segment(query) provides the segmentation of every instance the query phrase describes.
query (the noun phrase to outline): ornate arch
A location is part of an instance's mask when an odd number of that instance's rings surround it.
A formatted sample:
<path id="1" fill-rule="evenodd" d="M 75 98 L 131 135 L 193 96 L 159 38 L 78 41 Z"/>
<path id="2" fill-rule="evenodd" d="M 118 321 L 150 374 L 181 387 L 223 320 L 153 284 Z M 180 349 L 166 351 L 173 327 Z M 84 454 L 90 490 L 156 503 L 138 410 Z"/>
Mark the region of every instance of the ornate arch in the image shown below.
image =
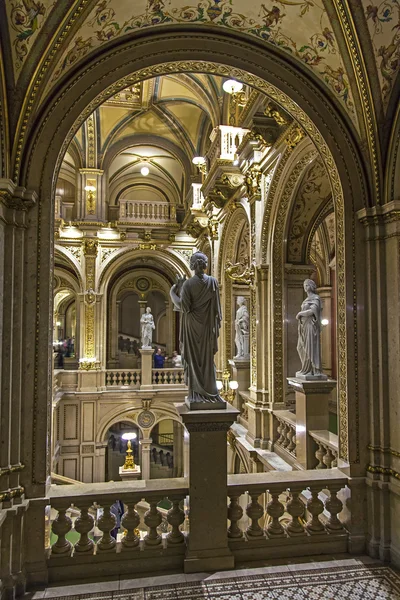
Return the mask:
<path id="1" fill-rule="evenodd" d="M 46 274 L 52 274 L 52 255 L 51 250 L 53 234 L 54 188 L 61 158 L 75 132 L 90 113 L 106 99 L 120 90 L 144 79 L 172 72 L 197 72 L 237 78 L 278 102 L 300 124 L 313 141 L 325 164 L 331 181 L 337 218 L 337 246 L 339 354 L 339 391 L 343 413 L 343 430 L 340 453 L 341 458 L 352 463 L 359 463 L 359 435 L 358 431 L 360 387 L 364 383 L 357 370 L 359 333 L 357 329 L 357 303 L 363 300 L 364 291 L 357 277 L 364 267 L 364 256 L 355 255 L 354 248 L 363 235 L 361 225 L 353 219 L 357 209 L 369 205 L 372 187 L 366 180 L 364 160 L 357 147 L 357 134 L 338 104 L 296 60 L 279 49 L 237 32 L 209 27 L 187 25 L 181 28 L 149 29 L 124 37 L 124 43 L 111 42 L 80 63 L 60 81 L 51 98 L 30 123 L 26 118 L 20 137 L 16 141 L 14 172 L 17 183 L 36 193 L 40 201 L 30 209 L 31 233 L 26 252 L 32 252 L 35 258 L 26 265 L 26 276 L 36 290 L 36 306 L 47 306 L 52 287 Z M 26 317 L 27 324 L 35 333 L 35 358 L 26 370 L 33 382 L 33 389 L 24 392 L 24 400 L 31 402 L 34 414 L 39 414 L 47 400 L 40 390 L 49 386 L 43 361 L 48 361 L 49 336 L 43 334 L 43 313 Z M 49 429 L 49 422 L 44 422 L 33 429 L 33 447 L 37 449 L 24 475 L 27 482 L 39 485 L 46 479 L 46 466 L 42 454 Z M 355 424 L 354 443 L 350 450 L 347 435 L 348 413 Z M 348 370 L 351 366 L 353 376 L 348 379 Z M 365 334 L 363 322 L 361 337 Z"/>

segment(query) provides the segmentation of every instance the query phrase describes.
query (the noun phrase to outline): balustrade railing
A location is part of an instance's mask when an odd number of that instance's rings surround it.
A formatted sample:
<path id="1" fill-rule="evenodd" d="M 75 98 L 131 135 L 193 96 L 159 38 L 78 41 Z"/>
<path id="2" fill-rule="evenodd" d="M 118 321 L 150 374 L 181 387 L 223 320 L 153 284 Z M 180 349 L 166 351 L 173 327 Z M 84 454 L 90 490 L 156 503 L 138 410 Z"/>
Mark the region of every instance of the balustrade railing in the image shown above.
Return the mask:
<path id="1" fill-rule="evenodd" d="M 130 222 L 140 221 L 159 222 L 166 222 L 175 219 L 176 214 L 175 207 L 170 205 L 168 202 L 158 202 L 121 199 L 119 201 L 120 210 L 119 215 L 119 220 Z"/>
<path id="2" fill-rule="evenodd" d="M 337 467 L 338 453 L 338 436 L 328 431 L 322 430 L 317 431 L 310 431 L 309 434 L 313 439 L 317 445 L 317 449 L 315 453 L 315 456 L 318 462 L 316 469 L 324 469 Z"/>
<path id="3" fill-rule="evenodd" d="M 296 415 L 288 411 L 274 411 L 273 414 L 277 421 L 277 437 L 274 444 L 290 453 L 294 457 L 296 457 Z"/>
<path id="4" fill-rule="evenodd" d="M 228 509 L 228 518 L 230 522 L 228 536 L 230 542 L 238 551 L 237 555 L 245 557 L 249 542 L 258 542 L 261 557 L 263 547 L 266 551 L 264 555 L 268 556 L 268 547 L 276 553 L 279 545 L 281 555 L 289 554 L 281 547 L 301 545 L 305 554 L 315 552 L 312 547 L 313 542 L 317 542 L 321 553 L 323 541 L 332 549 L 337 542 L 337 548 L 347 551 L 347 532 L 341 518 L 343 504 L 337 494 L 348 484 L 346 476 L 336 471 L 312 471 L 270 472 L 266 474 L 234 475 L 228 476 L 228 494 L 230 501 Z M 241 503 L 242 494 L 248 494 L 250 501 L 245 509 L 248 524 L 244 526 L 241 520 L 244 513 Z M 265 507 L 260 501 L 260 496 L 266 498 Z"/>
<path id="5" fill-rule="evenodd" d="M 184 370 L 181 368 L 173 368 L 169 369 L 163 368 L 161 369 L 152 369 L 152 383 L 158 385 L 184 385 Z"/>
<path id="6" fill-rule="evenodd" d="M 48 501 L 56 516 L 52 523 L 51 530 L 58 538 L 51 546 L 50 560 L 59 557 L 87 556 L 150 550 L 167 551 L 180 545 L 184 545 L 185 536 L 180 529 L 186 517 L 182 508 L 183 502 L 188 493 L 187 483 L 185 479 L 170 479 L 161 486 L 159 481 L 115 482 L 111 485 L 103 484 L 85 484 L 73 486 L 59 486 L 51 485 L 48 495 Z M 116 517 L 111 509 L 118 500 L 127 507 L 121 519 L 121 528 L 124 532 L 120 542 L 117 542 L 114 532 L 117 525 Z M 158 503 L 167 501 L 171 504 L 167 513 L 168 533 L 163 537 L 159 529 L 162 522 L 162 514 L 158 508 Z M 136 507 L 144 499 L 150 506 L 142 520 Z M 78 535 L 78 539 L 74 542 L 67 540 L 71 531 Z M 148 531 L 141 540 L 139 528 Z M 93 534 L 96 528 L 100 533 L 97 540 Z M 67 513 L 72 511 L 76 516 L 72 519 Z"/>
<path id="7" fill-rule="evenodd" d="M 141 369 L 135 369 L 131 370 L 106 370 L 106 386 L 118 388 L 122 386 L 127 386 L 135 388 L 139 388 L 141 381 Z"/>

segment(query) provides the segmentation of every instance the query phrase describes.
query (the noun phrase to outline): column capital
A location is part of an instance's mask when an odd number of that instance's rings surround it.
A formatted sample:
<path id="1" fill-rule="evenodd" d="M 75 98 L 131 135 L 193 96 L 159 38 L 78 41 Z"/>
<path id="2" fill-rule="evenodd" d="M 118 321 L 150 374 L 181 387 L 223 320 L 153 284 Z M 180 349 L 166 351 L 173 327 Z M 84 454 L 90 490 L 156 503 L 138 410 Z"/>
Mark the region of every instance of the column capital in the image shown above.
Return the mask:
<path id="1" fill-rule="evenodd" d="M 240 412 L 231 405 L 227 403 L 225 409 L 217 410 L 204 410 L 192 411 L 185 405 L 178 406 L 178 410 L 184 424 L 189 432 L 189 433 L 206 432 L 228 431 Z"/>

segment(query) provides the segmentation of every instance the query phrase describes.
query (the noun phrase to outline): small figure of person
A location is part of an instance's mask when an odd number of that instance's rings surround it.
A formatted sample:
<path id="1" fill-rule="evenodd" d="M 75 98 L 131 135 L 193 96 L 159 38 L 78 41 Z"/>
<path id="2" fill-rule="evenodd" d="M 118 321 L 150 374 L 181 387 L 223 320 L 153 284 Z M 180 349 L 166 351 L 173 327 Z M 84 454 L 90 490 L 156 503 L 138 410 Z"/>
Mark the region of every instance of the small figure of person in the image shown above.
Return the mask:
<path id="1" fill-rule="evenodd" d="M 155 327 L 153 316 L 151 313 L 151 308 L 147 307 L 145 312 L 142 316 L 140 321 L 141 325 L 141 340 L 143 349 L 150 349 L 152 342 L 152 334 Z"/>
<path id="2" fill-rule="evenodd" d="M 154 367 L 157 368 L 164 368 L 165 358 L 163 354 L 161 348 L 158 348 L 155 355 L 154 356 Z"/>
<path id="3" fill-rule="evenodd" d="M 160 450 L 159 453 L 160 463 L 163 467 L 164 465 L 165 459 L 163 450 Z"/>
<path id="4" fill-rule="evenodd" d="M 157 463 L 157 451 L 155 447 L 153 447 L 152 450 L 153 460 L 156 465 Z"/>
<path id="5" fill-rule="evenodd" d="M 56 356 L 57 366 L 60 369 L 64 369 L 64 355 L 62 346 L 60 345 Z"/>
<path id="6" fill-rule="evenodd" d="M 173 351 L 173 354 L 171 360 L 172 360 L 173 368 L 181 368 L 182 366 L 182 359 L 181 355 L 179 355 L 177 351 Z"/>
<path id="7" fill-rule="evenodd" d="M 116 519 L 116 523 L 114 528 L 110 531 L 110 535 L 115 539 L 117 539 L 117 535 L 121 524 L 121 519 L 124 513 L 124 507 L 123 503 L 119 500 L 117 500 L 110 508 L 110 512 L 115 515 Z"/>

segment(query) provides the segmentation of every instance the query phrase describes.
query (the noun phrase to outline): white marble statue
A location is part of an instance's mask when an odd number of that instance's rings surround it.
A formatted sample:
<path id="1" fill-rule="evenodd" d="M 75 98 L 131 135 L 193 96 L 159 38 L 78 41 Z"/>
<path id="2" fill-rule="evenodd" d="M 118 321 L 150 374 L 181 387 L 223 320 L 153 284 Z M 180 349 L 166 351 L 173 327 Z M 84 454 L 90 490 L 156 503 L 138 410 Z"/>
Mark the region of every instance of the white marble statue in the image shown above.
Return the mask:
<path id="1" fill-rule="evenodd" d="M 296 373 L 296 377 L 311 379 L 327 379 L 327 376 L 322 373 L 321 350 L 320 336 L 321 330 L 321 323 L 322 303 L 318 294 L 316 294 L 316 284 L 313 280 L 307 279 L 304 282 L 304 289 L 307 295 L 301 306 L 301 310 L 296 316 L 298 323 L 298 340 L 297 349 L 301 362 L 301 370 Z"/>
<path id="2" fill-rule="evenodd" d="M 177 283 L 170 289 L 170 295 L 174 304 L 181 314 L 180 331 L 180 352 L 185 374 L 185 382 L 188 387 L 188 394 L 187 401 L 192 411 L 205 405 L 210 408 L 225 408 L 225 403 L 218 393 L 216 382 L 216 371 L 214 361 L 214 356 L 218 348 L 217 344 L 221 322 L 221 312 L 218 281 L 213 277 L 205 274 L 208 260 L 205 254 L 197 252 L 192 255 L 189 265 L 195 274 L 188 280 L 178 278 Z"/>
<path id="3" fill-rule="evenodd" d="M 235 359 L 249 359 L 249 323 L 250 319 L 248 310 L 246 300 L 243 296 L 238 296 L 237 301 L 238 309 L 236 313 L 235 324 L 235 341 L 237 352 Z"/>
<path id="4" fill-rule="evenodd" d="M 155 327 L 153 316 L 151 313 L 151 308 L 147 307 L 145 312 L 142 316 L 140 321 L 141 325 L 141 340 L 143 349 L 147 349 L 152 347 L 152 334 Z"/>

